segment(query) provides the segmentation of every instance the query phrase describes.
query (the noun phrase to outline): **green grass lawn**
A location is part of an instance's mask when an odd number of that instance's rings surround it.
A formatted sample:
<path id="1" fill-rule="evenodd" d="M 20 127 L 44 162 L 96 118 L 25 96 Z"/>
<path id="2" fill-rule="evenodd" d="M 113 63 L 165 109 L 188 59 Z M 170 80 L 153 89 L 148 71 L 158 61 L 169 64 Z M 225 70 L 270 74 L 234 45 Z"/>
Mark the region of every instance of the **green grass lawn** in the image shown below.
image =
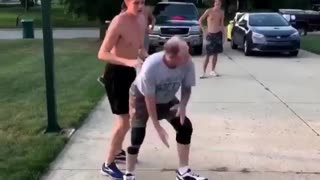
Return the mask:
<path id="1" fill-rule="evenodd" d="M 41 27 L 41 8 L 39 7 L 35 7 L 31 8 L 28 12 L 24 12 L 23 8 L 19 6 L 15 7 L 0 7 L 0 28 L 15 28 L 16 26 L 16 19 L 18 15 L 22 15 L 21 18 L 30 19 L 34 19 L 35 27 Z M 99 27 L 99 23 L 96 21 L 89 21 L 84 17 L 77 18 L 65 13 L 65 11 L 62 6 L 61 6 L 56 5 L 52 7 L 52 21 L 53 27 Z"/>
<path id="2" fill-rule="evenodd" d="M 25 180 L 38 179 L 51 162 L 62 149 L 67 140 L 64 136 L 43 134 L 46 127 L 46 110 L 45 87 L 44 68 L 42 48 L 42 42 L 39 40 L 26 40 L 10 41 L 0 40 L 0 47 L 0 145 L 0 180 Z M 97 40 L 76 39 L 78 40 L 55 40 L 55 67 L 57 110 L 59 123 L 63 128 L 78 127 L 91 110 L 97 103 L 103 95 L 104 91 L 100 84 L 97 83 L 96 78 L 103 72 L 104 64 L 96 59 L 99 44 Z"/>
<path id="3" fill-rule="evenodd" d="M 320 35 L 309 35 L 302 37 L 301 46 L 301 48 L 314 53 L 319 54 L 320 54 Z"/>

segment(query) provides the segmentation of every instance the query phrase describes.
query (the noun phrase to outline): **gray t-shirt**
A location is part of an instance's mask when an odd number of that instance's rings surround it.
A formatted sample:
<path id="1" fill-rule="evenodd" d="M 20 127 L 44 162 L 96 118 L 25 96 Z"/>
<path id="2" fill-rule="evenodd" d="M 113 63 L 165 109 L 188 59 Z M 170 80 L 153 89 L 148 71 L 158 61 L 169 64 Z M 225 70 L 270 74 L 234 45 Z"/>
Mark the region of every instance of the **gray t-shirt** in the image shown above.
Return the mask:
<path id="1" fill-rule="evenodd" d="M 167 103 L 174 99 L 176 94 L 180 87 L 188 87 L 195 86 L 195 69 L 194 64 L 191 59 L 187 63 L 182 66 L 175 68 L 170 68 L 165 64 L 163 60 L 165 52 L 161 51 L 150 56 L 146 59 L 142 66 L 140 71 L 135 80 L 134 83 L 141 94 L 145 96 L 150 95 L 154 95 L 156 98 L 156 103 L 160 104 L 163 103 Z"/>

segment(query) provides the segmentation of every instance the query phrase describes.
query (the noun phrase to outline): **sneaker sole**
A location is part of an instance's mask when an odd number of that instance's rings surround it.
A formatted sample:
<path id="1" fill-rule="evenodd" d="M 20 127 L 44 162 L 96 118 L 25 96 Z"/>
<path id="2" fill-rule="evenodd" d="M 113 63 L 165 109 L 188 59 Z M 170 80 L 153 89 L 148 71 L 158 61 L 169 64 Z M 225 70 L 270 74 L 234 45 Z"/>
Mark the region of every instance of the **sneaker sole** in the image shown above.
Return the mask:
<path id="1" fill-rule="evenodd" d="M 100 170 L 100 173 L 104 176 L 110 177 L 112 180 L 123 180 L 123 178 L 115 178 L 111 176 L 107 173 L 103 172 L 105 171 Z"/>
<path id="2" fill-rule="evenodd" d="M 177 176 L 176 175 L 176 180 L 183 180 L 183 178 L 181 178 Z M 208 180 L 208 178 L 204 178 L 206 179 L 202 179 L 204 180 Z"/>
<path id="3" fill-rule="evenodd" d="M 176 180 L 182 180 L 184 179 L 180 179 L 179 177 L 176 177 Z M 208 178 L 207 178 L 203 180 L 208 180 Z"/>

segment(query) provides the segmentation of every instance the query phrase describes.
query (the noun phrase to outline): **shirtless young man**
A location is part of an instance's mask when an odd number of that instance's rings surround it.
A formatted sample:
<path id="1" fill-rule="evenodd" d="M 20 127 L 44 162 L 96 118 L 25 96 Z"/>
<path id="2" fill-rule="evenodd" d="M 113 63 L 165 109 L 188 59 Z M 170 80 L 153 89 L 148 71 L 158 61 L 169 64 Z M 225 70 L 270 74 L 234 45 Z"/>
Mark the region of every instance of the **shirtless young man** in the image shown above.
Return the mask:
<path id="1" fill-rule="evenodd" d="M 199 22 L 204 33 L 206 38 L 207 43 L 206 48 L 207 53 L 204 64 L 203 65 L 203 76 L 202 74 L 201 78 L 205 78 L 206 76 L 206 71 L 209 61 L 210 57 L 212 57 L 212 70 L 210 73 L 211 76 L 218 76 L 218 75 L 215 70 L 216 65 L 218 56 L 218 54 L 223 52 L 223 44 L 225 40 L 224 16 L 224 12 L 221 8 L 221 0 L 215 0 L 214 3 L 214 7 L 206 10 L 204 14 L 200 17 Z M 207 29 L 206 31 L 202 23 L 206 19 L 207 21 Z"/>
<path id="2" fill-rule="evenodd" d="M 126 161 L 126 154 L 122 149 L 122 144 L 125 136 L 130 127 L 129 118 L 129 89 L 136 76 L 136 67 L 140 66 L 142 62 L 138 59 L 139 55 L 143 59 L 146 54 L 144 47 L 145 24 L 146 24 L 144 16 L 143 17 L 144 0 L 125 0 L 127 8 L 125 12 L 118 14 L 111 22 L 109 26 L 104 40 L 101 46 L 98 54 L 98 58 L 103 61 L 107 62 L 104 74 L 104 78 L 105 88 L 111 108 L 112 113 L 114 114 L 116 119 L 109 151 L 106 159 L 102 166 L 101 174 L 110 176 L 114 179 L 122 179 L 123 174 L 118 168 L 115 163 L 115 159 Z"/>
<path id="3" fill-rule="evenodd" d="M 135 163 L 146 134 L 147 122 L 150 117 L 156 131 L 163 143 L 168 147 L 167 134 L 166 130 L 160 125 L 159 120 L 166 119 L 176 131 L 177 148 L 179 160 L 179 167 L 176 172 L 176 180 L 206 180 L 208 179 L 194 173 L 189 166 L 189 155 L 193 129 L 192 122 L 186 115 L 186 108 L 191 95 L 192 87 L 196 85 L 195 74 L 195 68 L 189 50 L 187 43 L 181 38 L 174 36 L 165 43 L 163 51 L 155 53 L 149 56 L 144 63 L 139 74 L 130 89 L 130 104 L 131 130 L 131 144 L 128 148 L 126 173 L 123 178 L 125 180 L 135 180 Z M 181 102 L 175 95 L 181 86 Z"/>
<path id="4" fill-rule="evenodd" d="M 155 23 L 155 19 L 151 12 L 151 10 L 149 8 L 145 7 L 143 15 L 144 13 L 146 20 L 147 24 L 146 25 L 146 30 L 144 38 L 144 45 L 145 53 L 147 53 L 149 48 L 149 33 L 153 30 Z M 105 82 L 104 81 L 103 75 L 102 75 L 98 77 L 97 81 L 103 86 L 105 86 Z M 121 6 L 121 12 L 119 13 L 123 13 L 126 12 L 127 8 L 127 7 L 124 1 Z M 152 25 L 151 26 L 151 27 L 148 26 Z M 144 58 L 146 58 L 145 56 Z"/>

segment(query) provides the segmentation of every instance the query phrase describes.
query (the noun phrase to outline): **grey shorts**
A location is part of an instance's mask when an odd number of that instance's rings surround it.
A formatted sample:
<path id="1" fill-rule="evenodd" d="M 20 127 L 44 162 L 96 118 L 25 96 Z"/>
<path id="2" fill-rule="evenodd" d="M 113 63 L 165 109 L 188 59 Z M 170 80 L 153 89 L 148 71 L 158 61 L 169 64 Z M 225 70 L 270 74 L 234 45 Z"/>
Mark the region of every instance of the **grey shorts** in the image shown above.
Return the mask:
<path id="1" fill-rule="evenodd" d="M 147 52 L 149 49 L 149 34 L 147 33 L 144 38 L 144 46 Z"/>
<path id="2" fill-rule="evenodd" d="M 141 94 L 135 85 L 132 85 L 130 89 L 129 98 L 129 112 L 131 119 L 131 124 L 132 128 L 139 128 L 146 127 L 147 122 L 149 118 L 144 96 Z M 177 110 L 171 108 L 176 105 L 179 104 L 179 101 L 176 97 L 169 102 L 164 104 L 156 104 L 156 108 L 158 117 L 158 120 L 166 119 L 169 122 L 176 117 Z"/>
<path id="3" fill-rule="evenodd" d="M 220 53 L 224 52 L 223 51 L 223 34 L 222 32 L 219 32 L 215 33 L 208 33 L 206 37 L 207 44 L 206 47 L 207 55 L 212 55 Z"/>

